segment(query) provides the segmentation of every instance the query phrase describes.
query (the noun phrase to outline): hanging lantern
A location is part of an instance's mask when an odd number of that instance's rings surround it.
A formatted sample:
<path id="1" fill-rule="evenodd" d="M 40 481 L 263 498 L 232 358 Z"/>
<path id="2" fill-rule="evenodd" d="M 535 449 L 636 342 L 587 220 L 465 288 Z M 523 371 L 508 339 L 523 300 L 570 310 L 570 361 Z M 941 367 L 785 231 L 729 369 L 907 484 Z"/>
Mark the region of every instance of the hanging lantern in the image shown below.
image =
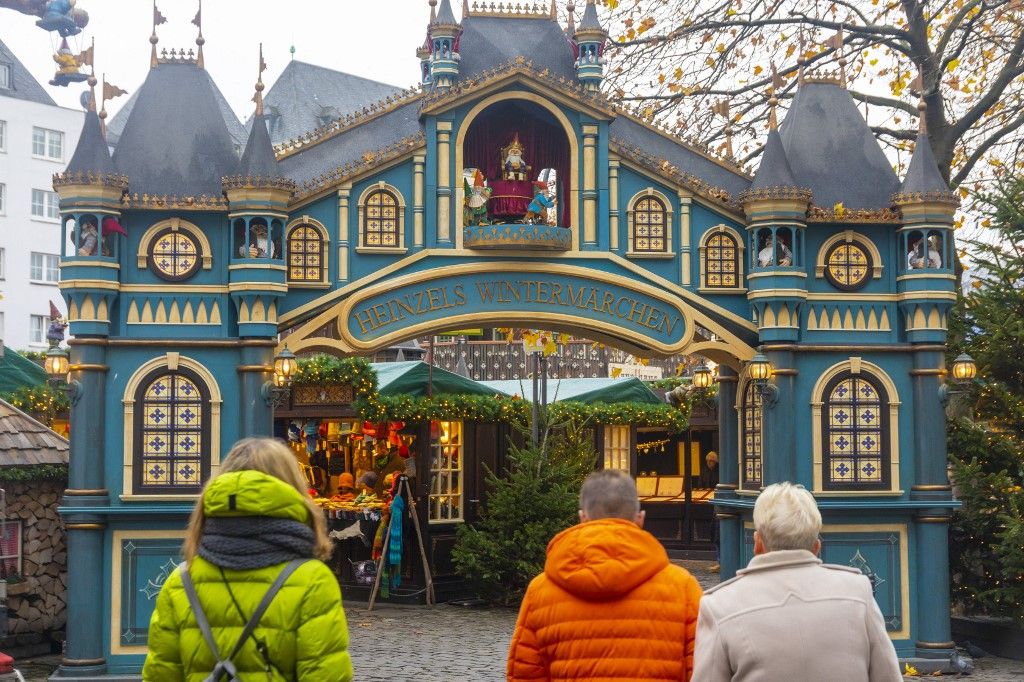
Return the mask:
<path id="1" fill-rule="evenodd" d="M 954 361 L 951 374 L 954 381 L 958 383 L 966 383 L 974 379 L 977 374 L 977 367 L 975 362 L 971 356 L 966 353 L 961 353 Z"/>

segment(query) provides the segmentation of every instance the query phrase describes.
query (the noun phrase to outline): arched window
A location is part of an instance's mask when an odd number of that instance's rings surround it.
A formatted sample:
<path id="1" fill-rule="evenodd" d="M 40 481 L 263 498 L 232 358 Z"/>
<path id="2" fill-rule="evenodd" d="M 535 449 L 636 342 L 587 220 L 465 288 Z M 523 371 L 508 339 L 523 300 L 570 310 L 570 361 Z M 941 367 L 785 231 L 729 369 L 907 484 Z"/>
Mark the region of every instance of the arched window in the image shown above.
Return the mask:
<path id="1" fill-rule="evenodd" d="M 850 489 L 886 489 L 890 488 L 889 419 L 889 407 L 886 395 L 876 378 L 863 372 L 844 371 L 832 378 L 825 386 L 822 415 L 823 453 L 823 490 Z"/>
<path id="2" fill-rule="evenodd" d="M 132 491 L 136 494 L 197 494 L 210 473 L 211 457 L 210 435 L 212 428 L 210 391 L 198 373 L 184 367 L 172 370 L 162 366 L 142 378 L 135 393 L 133 464 L 134 477 Z"/>
<path id="3" fill-rule="evenodd" d="M 393 193 L 386 189 L 376 189 L 369 193 L 365 200 L 363 208 L 362 246 L 369 247 L 396 248 L 401 247 L 399 201 Z"/>
<path id="4" fill-rule="evenodd" d="M 747 490 L 759 490 L 762 484 L 763 448 L 763 402 L 761 394 L 750 380 L 745 386 L 742 396 L 740 415 L 741 438 L 740 442 L 741 488 Z"/>
<path id="5" fill-rule="evenodd" d="M 325 242 L 322 232 L 313 225 L 305 224 L 298 224 L 289 231 L 287 239 L 288 265 L 288 281 L 298 283 L 321 283 L 326 276 Z"/>
<path id="6" fill-rule="evenodd" d="M 862 288 L 870 279 L 872 266 L 871 257 L 868 248 L 856 240 L 836 242 L 825 254 L 825 277 L 827 281 L 838 289 L 851 291 Z"/>
<path id="7" fill-rule="evenodd" d="M 708 240 L 704 251 L 705 281 L 705 288 L 734 288 L 740 286 L 738 278 L 739 266 L 739 250 L 738 245 L 734 237 L 727 233 L 723 232 L 712 235 Z"/>
<path id="8" fill-rule="evenodd" d="M 198 271 L 203 257 L 202 249 L 198 241 L 186 230 L 175 230 L 169 227 L 155 235 L 151 242 L 148 256 L 151 271 L 161 278 L 170 281 L 181 281 L 189 278 Z"/>
<path id="9" fill-rule="evenodd" d="M 667 208 L 661 199 L 655 196 L 644 196 L 635 202 L 632 210 L 631 251 L 641 253 L 662 253 L 668 251 L 668 235 L 669 229 Z"/>

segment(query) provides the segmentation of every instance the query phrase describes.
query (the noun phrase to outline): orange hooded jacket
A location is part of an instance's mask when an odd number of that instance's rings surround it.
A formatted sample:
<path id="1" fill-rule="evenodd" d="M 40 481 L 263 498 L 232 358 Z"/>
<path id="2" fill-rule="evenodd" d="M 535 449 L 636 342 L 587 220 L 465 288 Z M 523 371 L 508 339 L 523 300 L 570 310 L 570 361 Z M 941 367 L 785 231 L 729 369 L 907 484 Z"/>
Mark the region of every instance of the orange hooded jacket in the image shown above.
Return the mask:
<path id="1" fill-rule="evenodd" d="M 521 607 L 507 662 L 507 679 L 511 682 L 525 681 L 596 680 L 689 680 L 692 673 L 695 632 L 701 589 L 696 580 L 684 569 L 670 563 L 663 547 L 654 537 L 631 522 L 619 519 L 603 519 L 579 524 L 557 535 L 549 544 L 544 572 L 531 582 Z"/>

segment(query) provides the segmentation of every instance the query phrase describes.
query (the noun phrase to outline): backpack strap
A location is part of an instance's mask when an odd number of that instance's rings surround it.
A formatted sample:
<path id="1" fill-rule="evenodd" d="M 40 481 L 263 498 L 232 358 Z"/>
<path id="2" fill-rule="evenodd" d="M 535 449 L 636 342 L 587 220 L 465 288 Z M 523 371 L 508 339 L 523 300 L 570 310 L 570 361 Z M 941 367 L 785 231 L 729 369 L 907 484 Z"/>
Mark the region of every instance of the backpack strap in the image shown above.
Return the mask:
<path id="1" fill-rule="evenodd" d="M 287 564 L 264 595 L 243 630 L 236 644 L 227 658 L 222 659 L 207 618 L 202 608 L 188 569 L 184 568 L 181 572 L 183 587 L 202 634 L 217 662 L 206 682 L 218 682 L 225 673 L 230 681 L 238 679 L 238 672 L 232 661 L 239 652 L 246 641 L 252 634 L 267 609 L 286 581 L 296 569 L 311 559 L 294 559 Z"/>

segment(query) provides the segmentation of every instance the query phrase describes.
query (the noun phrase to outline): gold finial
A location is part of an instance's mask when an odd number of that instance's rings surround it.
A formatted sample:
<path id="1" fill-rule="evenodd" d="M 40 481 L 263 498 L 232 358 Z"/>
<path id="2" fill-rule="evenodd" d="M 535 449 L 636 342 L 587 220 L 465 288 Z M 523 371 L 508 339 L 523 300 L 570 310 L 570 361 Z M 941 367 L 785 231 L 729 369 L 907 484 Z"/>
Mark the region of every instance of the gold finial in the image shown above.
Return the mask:
<path id="1" fill-rule="evenodd" d="M 191 23 L 198 27 L 198 34 L 196 40 L 197 49 L 196 62 L 199 68 L 204 68 L 204 62 L 203 45 L 206 43 L 202 33 L 202 0 L 199 0 L 199 4 L 197 12 Z"/>
<path id="2" fill-rule="evenodd" d="M 470 11 L 469 4 L 469 0 L 463 0 L 462 15 L 462 20 L 466 19 L 469 15 Z"/>
<path id="3" fill-rule="evenodd" d="M 155 68 L 158 64 L 157 50 L 158 38 L 156 32 L 156 27 L 167 21 L 157 7 L 155 0 L 153 2 L 153 11 L 152 32 L 149 41 L 151 44 L 151 68 Z"/>
<path id="4" fill-rule="evenodd" d="M 431 12 L 430 15 L 430 23 L 432 24 L 436 22 L 436 12 L 437 0 L 429 0 L 429 4 Z"/>
<path id="5" fill-rule="evenodd" d="M 806 50 L 805 38 L 802 26 L 799 31 L 799 54 L 797 62 L 798 64 L 798 85 L 803 85 L 805 80 Z"/>
<path id="6" fill-rule="evenodd" d="M 926 118 L 927 104 L 925 100 L 925 95 L 924 91 L 923 78 L 922 74 L 919 72 L 915 79 L 911 82 L 910 87 L 911 92 L 918 95 L 919 99 L 917 106 L 919 121 L 919 135 L 927 135 L 927 122 Z"/>
<path id="7" fill-rule="evenodd" d="M 255 85 L 255 94 L 253 98 L 256 104 L 256 116 L 262 116 L 264 113 L 264 104 L 262 92 L 265 86 L 262 81 L 262 73 L 267 67 L 263 57 L 262 47 L 262 43 L 259 44 L 259 60 L 258 79 Z"/>
<path id="8" fill-rule="evenodd" d="M 575 4 L 573 0 L 569 0 L 566 8 L 568 17 L 567 31 L 571 36 L 575 31 L 575 22 L 574 18 Z"/>
<path id="9" fill-rule="evenodd" d="M 551 0 L 550 9 L 550 19 L 555 20 L 557 19 L 556 0 Z"/>
<path id="10" fill-rule="evenodd" d="M 88 57 L 87 62 L 90 67 L 90 74 L 87 80 L 90 90 L 89 102 L 88 107 L 88 111 L 96 111 L 96 98 L 95 87 L 98 82 L 95 75 L 94 55 L 95 45 L 95 37 L 92 37 L 91 46 L 87 52 Z"/>
<path id="11" fill-rule="evenodd" d="M 834 35 L 827 41 L 827 45 L 840 54 L 838 61 L 840 73 L 840 86 L 846 88 L 846 74 L 845 69 L 846 63 L 845 55 L 843 51 L 844 45 L 844 39 L 842 26 L 840 23 L 840 27 L 835 35 Z"/>
<path id="12" fill-rule="evenodd" d="M 105 137 L 106 130 L 105 125 L 105 121 L 107 114 L 105 107 L 105 101 L 127 94 L 126 91 L 113 84 L 109 83 L 105 80 L 105 72 L 102 81 L 103 83 L 101 97 L 101 110 L 98 115 L 101 121 L 101 131 Z"/>
<path id="13" fill-rule="evenodd" d="M 778 126 L 777 117 L 777 106 L 779 101 L 777 95 L 778 91 L 784 87 L 785 83 L 777 71 L 776 65 L 773 60 L 771 63 L 771 79 L 770 96 L 768 101 L 769 107 L 769 130 L 777 130 Z"/>

